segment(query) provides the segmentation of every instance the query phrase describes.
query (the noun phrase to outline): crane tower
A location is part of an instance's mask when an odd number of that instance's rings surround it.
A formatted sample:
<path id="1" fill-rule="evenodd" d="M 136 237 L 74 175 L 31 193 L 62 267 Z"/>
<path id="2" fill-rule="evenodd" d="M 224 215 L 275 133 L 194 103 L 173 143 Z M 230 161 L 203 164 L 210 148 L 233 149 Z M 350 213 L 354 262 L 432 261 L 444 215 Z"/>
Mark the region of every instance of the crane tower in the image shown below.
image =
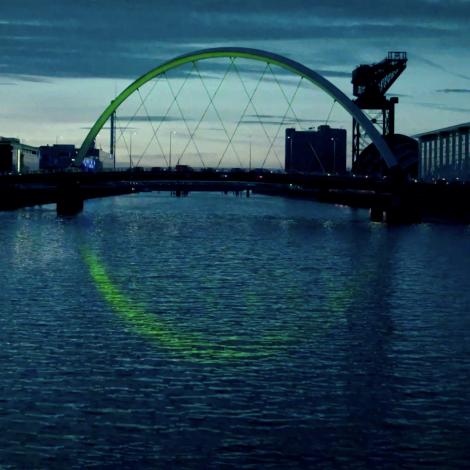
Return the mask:
<path id="1" fill-rule="evenodd" d="M 384 137 L 395 134 L 394 123 L 395 114 L 393 109 L 398 102 L 398 97 L 387 98 L 385 95 L 388 90 L 406 68 L 407 58 L 406 52 L 388 52 L 387 57 L 380 62 L 371 65 L 365 64 L 358 66 L 352 73 L 353 93 L 356 98 L 354 102 L 361 110 L 365 110 L 375 125 L 379 127 L 381 132 Z M 353 118 L 352 149 L 352 158 L 353 166 L 362 151 L 370 142 L 357 121 Z"/>

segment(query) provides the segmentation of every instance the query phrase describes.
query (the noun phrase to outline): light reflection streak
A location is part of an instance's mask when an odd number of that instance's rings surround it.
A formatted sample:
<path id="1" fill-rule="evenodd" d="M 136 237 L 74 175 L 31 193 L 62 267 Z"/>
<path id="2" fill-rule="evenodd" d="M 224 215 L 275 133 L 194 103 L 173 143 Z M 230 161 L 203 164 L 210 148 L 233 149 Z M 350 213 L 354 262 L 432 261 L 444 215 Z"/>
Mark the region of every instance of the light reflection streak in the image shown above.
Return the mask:
<path id="1" fill-rule="evenodd" d="M 283 341 L 281 337 L 270 336 L 261 338 L 255 343 L 233 346 L 226 343 L 228 342 L 238 340 L 239 336 L 235 335 L 225 338 L 225 344 L 214 341 L 209 341 L 198 334 L 181 332 L 168 323 L 145 311 L 143 307 L 139 306 L 130 299 L 114 284 L 97 256 L 87 249 L 82 249 L 82 256 L 88 268 L 98 290 L 104 298 L 122 320 L 129 324 L 135 332 L 157 343 L 169 351 L 177 353 L 187 359 L 192 359 L 200 361 L 216 361 L 254 359 L 269 357 L 278 352 Z"/>

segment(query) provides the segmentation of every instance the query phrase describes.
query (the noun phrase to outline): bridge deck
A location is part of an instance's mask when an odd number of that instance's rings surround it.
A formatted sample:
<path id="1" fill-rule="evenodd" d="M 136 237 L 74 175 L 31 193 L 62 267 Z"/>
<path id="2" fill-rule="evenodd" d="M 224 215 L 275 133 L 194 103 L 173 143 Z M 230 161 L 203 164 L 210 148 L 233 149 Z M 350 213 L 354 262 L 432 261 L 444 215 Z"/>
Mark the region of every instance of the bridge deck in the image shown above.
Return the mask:
<path id="1" fill-rule="evenodd" d="M 15 175 L 0 175 L 0 210 L 9 210 L 27 206 L 55 203 L 74 188 L 75 193 L 84 199 L 145 191 L 214 191 L 221 192 L 250 190 L 266 194 L 308 198 L 326 202 L 387 211 L 397 207 L 412 207 L 415 212 L 426 218 L 446 218 L 452 220 L 470 221 L 470 184 L 458 181 L 433 183 L 421 182 L 407 182 L 390 179 L 378 179 L 348 175 L 315 175 L 257 172 L 217 172 L 213 171 L 163 172 L 140 171 L 136 172 L 119 172 L 87 173 L 54 173 Z"/>

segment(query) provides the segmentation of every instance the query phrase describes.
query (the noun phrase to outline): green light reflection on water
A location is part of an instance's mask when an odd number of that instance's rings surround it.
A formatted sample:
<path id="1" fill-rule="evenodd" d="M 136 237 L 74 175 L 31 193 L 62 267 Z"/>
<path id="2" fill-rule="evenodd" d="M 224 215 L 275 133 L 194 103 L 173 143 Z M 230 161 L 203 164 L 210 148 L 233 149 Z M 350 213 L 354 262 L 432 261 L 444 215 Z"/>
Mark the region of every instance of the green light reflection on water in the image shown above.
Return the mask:
<path id="1" fill-rule="evenodd" d="M 131 326 L 134 331 L 170 351 L 178 354 L 186 359 L 211 362 L 218 361 L 266 358 L 280 351 L 288 339 L 287 335 L 277 335 L 263 336 L 254 343 L 234 346 L 227 344 L 227 342 L 238 340 L 240 336 L 234 335 L 225 338 L 225 343 L 210 341 L 195 333 L 187 333 L 180 331 L 168 323 L 147 312 L 140 306 L 127 297 L 113 282 L 98 257 L 88 249 L 82 249 L 82 256 L 86 264 L 98 290 L 104 298 L 122 320 Z"/>
<path id="2" fill-rule="evenodd" d="M 225 361 L 259 359 L 271 357 L 285 351 L 290 346 L 296 347 L 301 342 L 322 335 L 345 322 L 345 315 L 351 304 L 364 288 L 364 276 L 358 276 L 345 282 L 339 290 L 337 283 L 339 281 L 328 271 L 322 273 L 327 294 L 317 312 L 311 312 L 311 317 L 302 319 L 300 324 L 291 325 L 287 328 L 281 325 L 251 340 L 235 331 L 229 335 L 208 339 L 201 334 L 193 332 L 186 332 L 154 314 L 147 312 L 144 307 L 136 303 L 121 291 L 111 279 L 99 258 L 89 248 L 82 248 L 82 255 L 97 288 L 100 293 L 121 319 L 127 323 L 134 331 L 170 352 L 188 360 L 200 362 L 220 362 Z M 298 290 L 292 286 L 286 290 L 285 300 L 290 307 L 300 309 L 304 307 L 304 301 Z M 253 289 L 247 289 L 244 298 L 247 309 L 254 315 L 260 304 L 260 300 Z M 218 298 L 212 292 L 205 292 L 206 301 L 218 304 Z M 323 311 L 321 318 L 317 315 Z"/>

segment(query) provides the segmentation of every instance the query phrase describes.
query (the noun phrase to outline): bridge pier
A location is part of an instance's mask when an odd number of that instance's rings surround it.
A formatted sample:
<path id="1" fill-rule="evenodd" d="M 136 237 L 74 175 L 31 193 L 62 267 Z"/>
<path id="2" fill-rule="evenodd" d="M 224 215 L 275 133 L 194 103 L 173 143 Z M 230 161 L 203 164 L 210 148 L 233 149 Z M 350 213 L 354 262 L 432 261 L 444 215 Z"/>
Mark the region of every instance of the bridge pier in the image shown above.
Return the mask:
<path id="1" fill-rule="evenodd" d="M 410 194 L 402 193 L 393 195 L 390 205 L 385 210 L 385 221 L 389 224 L 409 224 L 420 223 L 422 218 L 421 215 L 421 211 L 418 203 Z"/>
<path id="2" fill-rule="evenodd" d="M 84 198 L 80 187 L 80 183 L 76 180 L 71 180 L 73 181 L 63 183 L 57 187 L 57 196 L 56 211 L 58 215 L 65 216 L 75 215 L 83 211 L 84 203 Z"/>
<path id="3" fill-rule="evenodd" d="M 388 198 L 377 201 L 377 203 L 370 208 L 370 220 L 374 222 L 385 222 L 388 224 L 409 224 L 420 223 L 422 219 L 422 213 L 420 201 L 416 194 L 414 194 L 405 188 L 401 188 L 391 194 Z"/>
<path id="4" fill-rule="evenodd" d="M 372 207 L 370 210 L 370 220 L 373 222 L 383 222 L 384 220 L 384 209 L 379 207 Z"/>
<path id="5" fill-rule="evenodd" d="M 385 213 L 385 221 L 389 224 L 410 224 L 421 223 L 421 217 L 420 213 L 414 210 L 402 206 L 398 207 L 389 208 Z"/>

